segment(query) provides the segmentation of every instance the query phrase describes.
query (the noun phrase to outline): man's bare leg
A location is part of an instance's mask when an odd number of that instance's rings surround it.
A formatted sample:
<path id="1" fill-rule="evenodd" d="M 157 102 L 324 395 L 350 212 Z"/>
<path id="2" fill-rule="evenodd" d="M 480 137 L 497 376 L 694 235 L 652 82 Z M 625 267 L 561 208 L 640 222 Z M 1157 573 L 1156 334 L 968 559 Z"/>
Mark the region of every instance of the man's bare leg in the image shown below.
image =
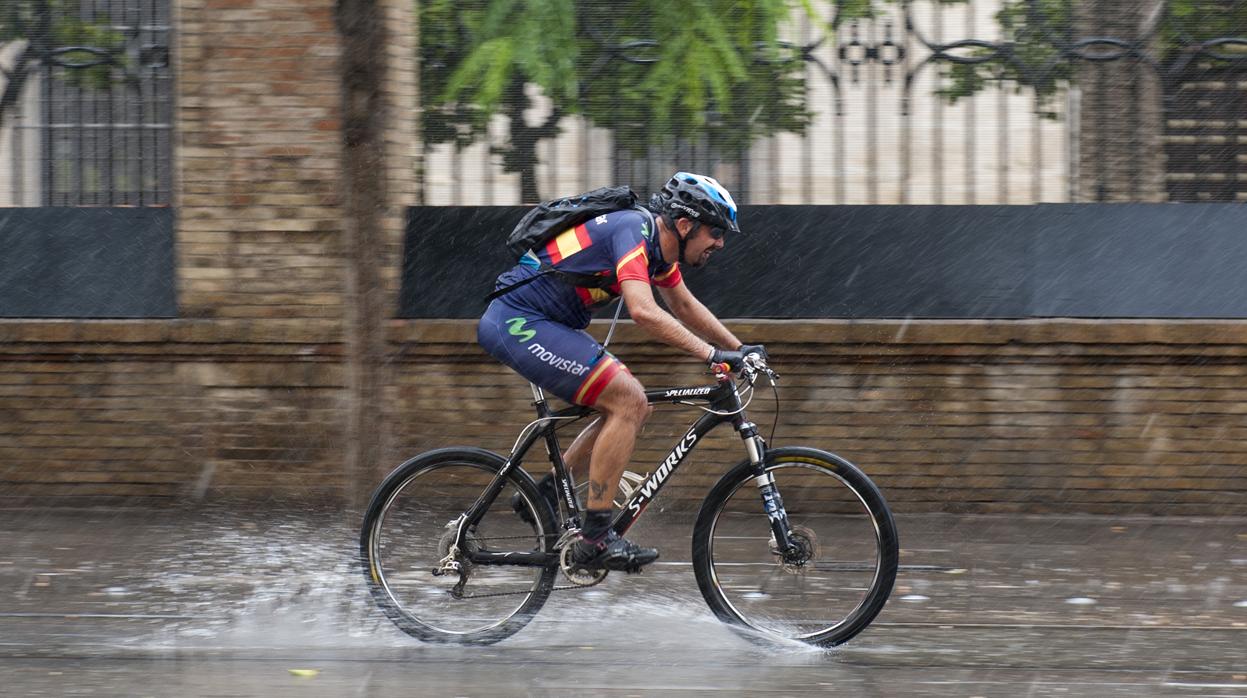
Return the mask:
<path id="1" fill-rule="evenodd" d="M 621 476 L 630 461 L 634 449 L 636 437 L 651 411 L 640 383 L 627 372 L 619 372 L 601 393 L 595 406 L 603 415 L 595 425 L 596 431 L 591 440 L 584 440 L 591 452 L 590 461 L 590 483 L 587 510 L 610 510 Z M 568 451 L 577 458 L 583 457 L 579 451 L 572 454 L 586 434 L 582 434 Z"/>
<path id="2" fill-rule="evenodd" d="M 568 468 L 578 481 L 584 481 L 589 474 L 591 453 L 600 432 L 602 418 L 598 417 L 584 429 L 580 433 L 569 447 L 565 450 L 563 458 Z"/>
<path id="3" fill-rule="evenodd" d="M 589 469 L 590 479 L 589 495 L 581 529 L 581 536 L 570 552 L 573 562 L 589 567 L 634 571 L 660 557 L 656 549 L 641 547 L 612 533 L 609 526 L 613 517 L 612 504 L 623 472 L 631 459 L 637 435 L 651 411 L 640 383 L 627 372 L 618 372 L 598 398 L 595 408 L 603 414 L 591 449 Z"/>

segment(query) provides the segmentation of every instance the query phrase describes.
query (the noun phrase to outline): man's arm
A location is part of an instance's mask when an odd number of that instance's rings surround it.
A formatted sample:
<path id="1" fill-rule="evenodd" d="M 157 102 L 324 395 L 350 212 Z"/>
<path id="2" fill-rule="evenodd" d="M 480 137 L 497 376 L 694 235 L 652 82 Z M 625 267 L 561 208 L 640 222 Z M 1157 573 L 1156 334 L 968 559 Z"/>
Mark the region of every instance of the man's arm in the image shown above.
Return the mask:
<path id="1" fill-rule="evenodd" d="M 655 338 L 669 345 L 685 351 L 703 361 L 707 361 L 714 347 L 696 336 L 683 325 L 660 307 L 654 298 L 652 288 L 648 283 L 630 279 L 621 281 L 621 295 L 628 308 L 630 316 L 639 326 Z M 740 346 L 738 341 L 732 347 Z"/>
<path id="2" fill-rule="evenodd" d="M 703 338 L 720 348 L 734 350 L 742 344 L 688 289 L 682 280 L 673 288 L 658 288 L 673 315 Z"/>

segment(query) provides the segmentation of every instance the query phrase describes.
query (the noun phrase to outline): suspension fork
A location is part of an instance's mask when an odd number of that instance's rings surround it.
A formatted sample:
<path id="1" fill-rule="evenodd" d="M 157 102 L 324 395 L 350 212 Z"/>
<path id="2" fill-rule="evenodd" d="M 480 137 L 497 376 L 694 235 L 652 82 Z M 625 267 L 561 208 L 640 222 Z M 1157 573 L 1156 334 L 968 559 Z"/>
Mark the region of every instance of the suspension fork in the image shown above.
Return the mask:
<path id="1" fill-rule="evenodd" d="M 766 442 L 757 432 L 756 425 L 750 422 L 743 422 L 738 429 L 747 449 L 753 469 L 755 482 L 778 549 L 781 553 L 789 551 L 793 546 L 790 536 L 790 526 L 780 493 L 776 485 L 774 476 L 765 470 Z"/>

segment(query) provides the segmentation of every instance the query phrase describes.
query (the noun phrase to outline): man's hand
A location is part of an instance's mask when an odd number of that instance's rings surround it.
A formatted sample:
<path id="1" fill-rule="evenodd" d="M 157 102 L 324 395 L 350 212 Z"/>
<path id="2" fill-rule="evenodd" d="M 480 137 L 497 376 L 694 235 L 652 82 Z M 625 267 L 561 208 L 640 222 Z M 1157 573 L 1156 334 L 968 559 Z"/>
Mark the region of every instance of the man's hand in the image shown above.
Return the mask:
<path id="1" fill-rule="evenodd" d="M 708 363 L 712 366 L 720 364 L 727 364 L 731 372 L 737 372 L 743 367 L 744 355 L 739 351 L 733 351 L 714 348 L 708 358 Z"/>
<path id="2" fill-rule="evenodd" d="M 758 345 L 754 345 L 742 344 L 737 351 L 744 356 L 751 354 L 759 354 L 764 361 L 768 360 L 769 356 L 764 346 L 760 344 Z"/>

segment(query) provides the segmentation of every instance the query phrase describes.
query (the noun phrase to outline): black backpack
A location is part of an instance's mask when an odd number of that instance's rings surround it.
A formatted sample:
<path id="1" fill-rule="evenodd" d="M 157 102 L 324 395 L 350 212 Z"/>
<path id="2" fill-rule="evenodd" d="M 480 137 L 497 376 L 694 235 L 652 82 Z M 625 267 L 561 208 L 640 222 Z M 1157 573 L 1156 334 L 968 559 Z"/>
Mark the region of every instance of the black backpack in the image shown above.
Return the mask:
<path id="1" fill-rule="evenodd" d="M 640 211 L 648 218 L 653 231 L 655 223 L 652 212 L 637 204 L 637 195 L 627 186 L 599 188 L 581 195 L 543 202 L 528 212 L 517 224 L 506 240 L 508 249 L 518 257 L 547 243 L 559 234 L 602 215 L 618 211 L 631 209 Z M 578 274 L 559 270 L 554 266 L 543 263 L 536 275 L 494 291 L 485 298 L 487 302 L 549 274 L 574 286 L 603 289 L 608 288 L 616 282 L 614 271 L 605 275 Z"/>

